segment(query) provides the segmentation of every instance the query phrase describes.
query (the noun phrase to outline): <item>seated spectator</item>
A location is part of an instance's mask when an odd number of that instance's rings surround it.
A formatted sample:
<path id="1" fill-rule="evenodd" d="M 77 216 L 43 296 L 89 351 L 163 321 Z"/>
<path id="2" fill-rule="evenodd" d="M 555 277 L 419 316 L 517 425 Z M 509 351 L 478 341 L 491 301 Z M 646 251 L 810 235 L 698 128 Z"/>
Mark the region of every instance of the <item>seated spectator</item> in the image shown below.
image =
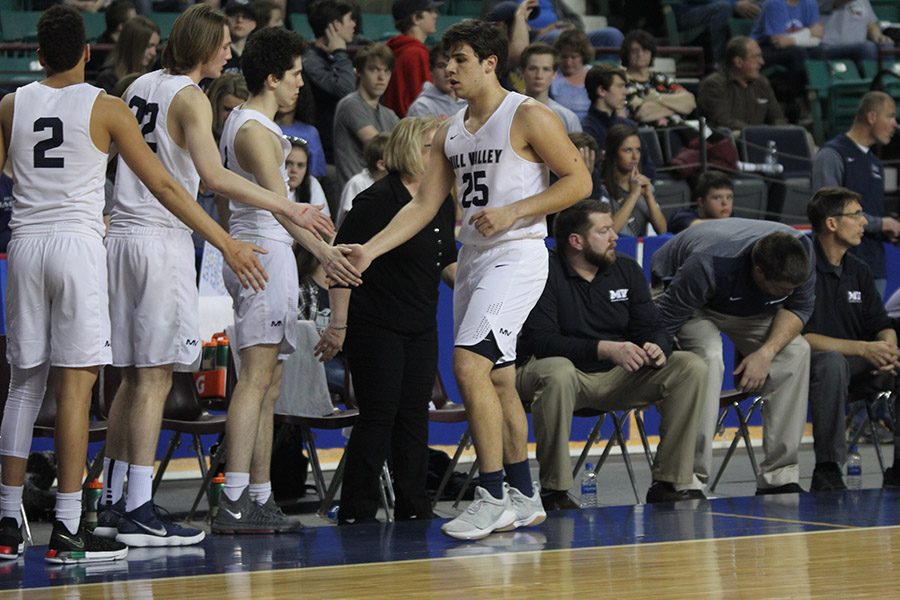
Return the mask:
<path id="1" fill-rule="evenodd" d="M 555 100 L 576 114 L 581 121 L 585 119 L 592 104 L 589 94 L 585 88 L 586 77 L 594 58 L 594 51 L 586 35 L 578 29 L 564 31 L 554 42 L 554 46 L 560 56 L 559 70 L 551 83 L 550 96 Z M 602 146 L 602 140 L 597 143 Z"/>
<path id="2" fill-rule="evenodd" d="M 559 66 L 559 59 L 558 54 L 552 46 L 543 42 L 537 42 L 527 47 L 520 58 L 520 68 L 522 72 L 525 86 L 525 94 L 546 105 L 556 113 L 562 121 L 568 133 L 582 132 L 580 120 L 573 112 L 561 104 L 550 98 L 550 85 Z"/>
<path id="3" fill-rule="evenodd" d="M 862 261 L 847 252 L 862 242 L 866 221 L 859 195 L 845 188 L 821 188 L 808 204 L 807 213 L 813 227 L 816 258 L 815 310 L 804 328 L 804 336 L 812 351 L 810 368 L 809 403 L 813 428 L 815 461 L 810 491 L 830 491 L 847 489 L 840 473 L 847 453 L 845 411 L 850 390 L 895 389 L 894 379 L 900 364 L 897 335 L 885 310 L 869 269 Z"/>
<path id="4" fill-rule="evenodd" d="M 309 6 L 307 17 L 315 38 L 303 58 L 304 81 L 313 92 L 315 111 L 315 123 L 319 131 L 327 162 L 332 165 L 335 161 L 333 142 L 334 116 L 337 103 L 356 89 L 357 81 L 352 61 L 346 47 L 353 39 L 357 24 L 353 17 L 355 5 L 347 0 L 318 0 Z"/>
<path id="5" fill-rule="evenodd" d="M 433 116 L 441 120 L 445 120 L 467 106 L 467 102 L 456 97 L 455 92 L 451 86 L 446 71 L 448 59 L 441 44 L 437 44 L 429 52 L 429 64 L 431 76 L 431 81 L 425 81 L 421 92 L 409 107 L 406 115 L 416 117 Z"/>
<path id="6" fill-rule="evenodd" d="M 722 63 L 726 46 L 730 36 L 729 20 L 732 16 L 743 19 L 755 19 L 759 16 L 761 0 L 686 0 L 673 6 L 678 28 L 682 30 L 703 26 L 708 32 L 710 43 L 709 53 L 716 71 Z"/>
<path id="7" fill-rule="evenodd" d="M 367 167 L 352 177 L 343 188 L 337 218 L 334 222 L 339 229 L 345 216 L 352 208 L 354 200 L 360 193 L 384 177 L 387 173 L 383 158 L 384 148 L 390 135 L 386 133 L 380 133 L 369 140 L 366 144 L 364 150 L 364 159 Z"/>
<path id="8" fill-rule="evenodd" d="M 818 0 L 819 8 L 822 18 L 823 30 L 821 48 L 824 58 L 846 58 L 854 61 L 862 74 L 864 72 L 863 61 L 878 59 L 878 46 L 894 46 L 894 41 L 883 33 L 869 0 Z"/>
<path id="9" fill-rule="evenodd" d="M 115 47 L 110 56 L 110 63 L 102 69 L 98 75 L 95 84 L 108 92 L 112 90 L 118 80 L 131 73 L 143 74 L 151 71 L 156 60 L 160 38 L 160 30 L 158 24 L 146 17 L 138 16 L 128 21 L 124 26 Z"/>
<path id="10" fill-rule="evenodd" d="M 632 258 L 615 253 L 617 236 L 608 205 L 594 200 L 585 200 L 557 214 L 554 227 L 557 251 L 551 252 L 548 278 L 543 293 L 524 324 L 517 351 L 520 360 L 515 383 L 523 402 L 531 405 L 544 509 L 577 508 L 566 493 L 573 483 L 569 444 L 573 411 L 586 408 L 608 411 L 657 406 L 662 418 L 660 429 L 662 433 L 653 468 L 653 482 L 647 495 L 647 502 L 666 502 L 703 498 L 702 492 L 695 490 L 676 491 L 675 484 L 687 487 L 692 482 L 693 454 L 708 368 L 697 355 L 687 352 L 673 352 L 671 336 L 664 330 L 640 266 Z"/>
<path id="11" fill-rule="evenodd" d="M 95 40 L 97 44 L 115 44 L 126 22 L 137 15 L 134 3 L 130 0 L 113 0 L 105 10 L 105 21 L 106 27 L 102 34 Z M 96 49 L 98 48 L 92 43 L 91 52 L 91 58 L 85 68 L 86 72 L 93 75 L 98 73 L 106 63 L 110 51 Z"/>
<path id="12" fill-rule="evenodd" d="M 429 224 L 410 239 L 372 262 L 364 282 L 354 289 L 331 287 L 331 320 L 315 350 L 325 361 L 343 346 L 346 332 L 346 350 L 360 412 L 346 448 L 346 468 L 341 497 L 339 524 L 374 522 L 379 506 L 380 477 L 386 460 L 391 459 L 396 499 L 394 513 L 397 520 L 432 518 L 431 501 L 426 492 L 428 464 L 428 408 L 437 370 L 438 351 L 436 318 L 439 285 L 442 279 L 452 287 L 455 281 L 457 253 L 454 235 L 455 203 L 449 195 Z M 385 149 L 385 163 L 390 173 L 358 197 L 338 233 L 337 243 L 364 243 L 384 228 L 418 191 L 439 122 L 432 118 L 406 118 L 394 129 Z"/>
<path id="13" fill-rule="evenodd" d="M 379 133 L 390 132 L 400 120 L 394 112 L 380 103 L 380 99 L 386 88 L 391 77 L 393 65 L 393 54 L 385 44 L 378 43 L 367 46 L 359 50 L 352 61 L 359 80 L 357 90 L 346 96 L 339 102 L 335 111 L 333 135 L 338 186 L 340 190 L 351 177 L 366 167 L 362 150 L 366 142 Z"/>
<path id="14" fill-rule="evenodd" d="M 223 68 L 223 73 L 240 72 L 241 68 L 241 56 L 247 40 L 251 33 L 257 29 L 257 12 L 248 0 L 228 0 L 224 10 L 228 18 L 231 41 L 231 56 Z"/>
<path id="15" fill-rule="evenodd" d="M 400 76 L 391 79 L 385 92 L 383 103 L 400 117 L 405 117 L 409 107 L 421 91 L 424 83 L 431 80 L 428 49 L 424 43 L 427 37 L 437 31 L 437 9 L 442 3 L 429 0 L 393 0 L 392 11 L 396 29 L 401 33 L 389 39 L 386 44 L 394 53 L 395 67 Z"/>
<path id="16" fill-rule="evenodd" d="M 315 120 L 312 92 L 305 84 L 301 89 L 297 98 L 293 105 L 286 107 L 276 115 L 275 121 L 281 128 L 284 135 L 297 137 L 306 140 L 309 154 L 309 166 L 312 176 L 322 178 L 327 176 L 327 166 L 324 152 L 319 132 L 317 128 L 311 124 Z"/>
<path id="17" fill-rule="evenodd" d="M 259 28 L 270 27 L 284 27 L 285 21 L 284 2 L 277 0 L 254 0 L 251 5 L 256 13 L 256 23 Z"/>
<path id="18" fill-rule="evenodd" d="M 821 44 L 823 29 L 816 0 L 766 0 L 751 35 L 760 45 L 766 64 L 783 66 L 788 72 L 783 78 L 790 82 L 791 93 L 801 92 L 807 80 L 804 63 L 809 58 L 808 49 L 815 48 Z"/>
<path id="19" fill-rule="evenodd" d="M 635 30 L 626 35 L 621 47 L 620 58 L 626 70 L 626 105 L 632 118 L 640 123 L 646 123 L 661 127 L 669 126 L 670 121 L 676 123 L 696 109 L 696 101 L 693 95 L 664 73 L 651 72 L 650 68 L 656 53 L 656 42 L 652 35 L 642 30 Z"/>
<path id="20" fill-rule="evenodd" d="M 727 175 L 719 171 L 708 171 L 699 177 L 694 192 L 696 207 L 681 209 L 671 215 L 668 220 L 668 232 L 676 234 L 690 227 L 711 220 L 732 217 L 734 194 L 734 184 Z"/>
<path id="21" fill-rule="evenodd" d="M 655 198 L 651 180 L 640 172 L 641 156 L 641 142 L 636 129 L 630 126 L 620 124 L 612 127 L 606 137 L 603 157 L 600 168 L 604 185 L 604 196 L 611 205 L 614 227 L 617 233 L 638 237 L 646 234 L 648 222 L 657 234 L 666 233 L 666 220 Z"/>
<path id="22" fill-rule="evenodd" d="M 749 392 L 759 392 L 767 398 L 763 415 L 764 457 L 756 483 L 758 495 L 800 492 L 798 454 L 806 419 L 809 381 L 809 345 L 799 334 L 814 309 L 815 274 L 812 241 L 802 232 L 780 223 L 761 220 L 730 218 L 711 221 L 689 228 L 671 239 L 652 256 L 651 269 L 654 282 L 668 285 L 658 302 L 663 324 L 670 334 L 676 335 L 681 349 L 699 354 L 709 366 L 705 400 L 698 432 L 692 488 L 700 488 L 709 483 L 712 470 L 712 441 L 716 431 L 724 369 L 721 333 L 726 334 L 743 357 L 734 371 L 736 387 Z"/>
<path id="23" fill-rule="evenodd" d="M 705 116 L 710 126 L 716 128 L 724 127 L 736 132 L 750 125 L 778 125 L 787 123 L 781 108 L 767 79 L 759 73 L 765 62 L 759 44 L 751 38 L 740 36 L 729 40 L 725 54 L 725 66 L 722 71 L 711 74 L 702 80 L 697 97 L 701 114 Z"/>
<path id="24" fill-rule="evenodd" d="M 308 168 L 309 158 L 308 142 L 304 139 L 292 136 L 286 136 L 291 145 L 291 149 L 285 161 L 288 178 L 289 197 L 296 202 L 309 204 L 320 208 L 323 213 L 330 217 L 332 217 L 324 191 L 319 181 L 310 172 Z"/>
<path id="25" fill-rule="evenodd" d="M 231 111 L 249 98 L 249 93 L 243 76 L 238 73 L 226 73 L 215 79 L 208 89 L 207 94 L 211 104 L 213 113 L 213 132 L 217 143 L 220 138 L 224 123 Z"/>
<path id="26" fill-rule="evenodd" d="M 839 134 L 824 144 L 813 160 L 812 179 L 812 189 L 817 190 L 823 187 L 845 187 L 859 194 L 866 216 L 865 234 L 862 243 L 851 248 L 849 252 L 864 261 L 871 270 L 880 294 L 885 294 L 887 271 L 883 241 L 897 242 L 900 237 L 900 221 L 886 214 L 885 195 L 885 173 L 883 164 L 874 151 L 875 146 L 889 143 L 897 128 L 896 104 L 893 98 L 883 92 L 873 91 L 865 94 L 861 100 L 853 123 L 847 132 Z"/>
<path id="27" fill-rule="evenodd" d="M 570 139 L 581 154 L 584 161 L 591 173 L 593 186 L 590 199 L 603 199 L 603 187 L 602 176 L 599 169 L 599 160 L 600 152 L 595 140 L 592 136 L 583 132 L 569 133 Z"/>

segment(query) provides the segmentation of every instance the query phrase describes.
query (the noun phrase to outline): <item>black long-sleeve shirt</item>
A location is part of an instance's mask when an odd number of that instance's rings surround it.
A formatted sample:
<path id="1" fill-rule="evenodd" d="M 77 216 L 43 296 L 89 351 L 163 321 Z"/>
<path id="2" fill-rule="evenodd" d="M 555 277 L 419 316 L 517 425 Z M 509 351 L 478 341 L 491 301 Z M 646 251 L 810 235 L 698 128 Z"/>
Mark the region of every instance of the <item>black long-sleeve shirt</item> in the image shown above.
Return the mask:
<path id="1" fill-rule="evenodd" d="M 419 333 L 435 328 L 441 270 L 458 259 L 454 235 L 455 211 L 453 200 L 449 196 L 432 221 L 424 228 L 403 244 L 374 260 L 363 276 L 363 283 L 352 291 L 347 323 L 352 328 L 367 323 L 400 333 Z M 399 174 L 390 173 L 355 197 L 352 209 L 345 218 L 337 235 L 336 243 L 364 243 L 387 226 L 400 209 L 412 199 Z"/>
<path id="2" fill-rule="evenodd" d="M 672 339 L 665 331 L 640 266 L 632 258 L 619 254 L 612 265 L 600 270 L 590 283 L 575 272 L 561 253 L 551 252 L 548 279 L 542 295 L 527 319 L 519 340 L 517 353 L 522 360 L 532 356 L 542 358 L 558 356 L 568 358 L 580 370 L 586 372 L 601 372 L 610 370 L 616 365 L 611 361 L 598 359 L 597 346 L 600 341 L 629 341 L 641 346 L 646 342 L 656 343 L 668 356 L 672 351 Z"/>
<path id="3" fill-rule="evenodd" d="M 824 253 L 817 238 L 814 244 L 817 257 L 816 268 L 815 308 L 802 333 L 814 333 L 839 339 L 873 341 L 879 332 L 892 326 L 875 285 L 870 269 L 865 263 L 849 253 L 845 254 L 839 267 L 830 264 Z"/>

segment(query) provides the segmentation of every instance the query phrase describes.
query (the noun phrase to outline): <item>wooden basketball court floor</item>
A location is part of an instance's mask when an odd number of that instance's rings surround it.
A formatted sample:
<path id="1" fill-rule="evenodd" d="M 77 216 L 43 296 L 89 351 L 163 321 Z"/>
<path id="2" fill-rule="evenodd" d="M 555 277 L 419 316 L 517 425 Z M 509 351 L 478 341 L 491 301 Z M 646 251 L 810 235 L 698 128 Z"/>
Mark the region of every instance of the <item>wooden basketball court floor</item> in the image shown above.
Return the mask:
<path id="1" fill-rule="evenodd" d="M 608 598 L 900 598 L 900 491 L 875 489 L 849 492 L 715 499 L 703 502 L 612 507 L 551 513 L 541 526 L 488 537 L 478 542 L 458 542 L 440 534 L 441 520 L 346 527 L 311 527 L 296 535 L 240 537 L 214 536 L 195 547 L 168 549 L 132 549 L 126 561 L 54 568 L 43 562 L 44 547 L 29 548 L 23 558 L 0 566 L 0 597 L 79 599 L 148 599 L 379 598 L 558 598 L 578 596 Z"/>

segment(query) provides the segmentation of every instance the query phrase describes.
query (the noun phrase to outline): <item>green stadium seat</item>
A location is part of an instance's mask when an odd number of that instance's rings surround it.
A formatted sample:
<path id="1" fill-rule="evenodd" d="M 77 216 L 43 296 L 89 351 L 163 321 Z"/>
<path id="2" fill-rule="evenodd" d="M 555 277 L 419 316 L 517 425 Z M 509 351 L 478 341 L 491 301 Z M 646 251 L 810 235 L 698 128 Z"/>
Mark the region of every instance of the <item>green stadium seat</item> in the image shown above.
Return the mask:
<path id="1" fill-rule="evenodd" d="M 105 30 L 106 26 L 105 19 L 105 14 L 101 12 L 93 13 L 82 12 L 82 16 L 84 21 L 86 39 L 89 41 L 95 40 L 101 36 Z"/>
<path id="2" fill-rule="evenodd" d="M 5 85 L 24 85 L 31 82 L 40 80 L 44 78 L 44 72 L 36 56 L 28 57 L 0 57 L 0 82 Z"/>
<path id="3" fill-rule="evenodd" d="M 33 11 L 0 10 L 0 31 L 2 31 L 0 38 L 4 42 L 12 42 L 35 41 L 37 33 L 36 29 L 38 20 L 42 12 Z"/>
<path id="4" fill-rule="evenodd" d="M 315 36 L 309 24 L 306 14 L 296 13 L 292 13 L 290 16 L 290 24 L 293 31 L 299 34 L 305 39 L 309 41 L 313 40 Z"/>
<path id="5" fill-rule="evenodd" d="M 152 12 L 148 15 L 150 19 L 157 23 L 160 28 L 160 37 L 162 41 L 168 39 L 175 22 L 180 15 L 180 13 L 174 12 Z"/>

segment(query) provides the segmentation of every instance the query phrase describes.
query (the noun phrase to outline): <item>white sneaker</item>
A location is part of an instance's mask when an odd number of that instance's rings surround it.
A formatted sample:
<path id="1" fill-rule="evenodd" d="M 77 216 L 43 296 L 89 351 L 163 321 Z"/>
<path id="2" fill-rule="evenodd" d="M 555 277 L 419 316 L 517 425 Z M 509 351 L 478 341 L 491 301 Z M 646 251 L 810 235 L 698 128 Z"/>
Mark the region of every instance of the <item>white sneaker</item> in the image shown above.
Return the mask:
<path id="1" fill-rule="evenodd" d="M 440 529 L 448 536 L 463 540 L 475 540 L 484 538 L 493 532 L 501 529 L 511 527 L 516 520 L 516 513 L 511 504 L 509 495 L 504 488 L 503 499 L 496 499 L 486 490 L 480 486 L 475 489 L 474 500 L 459 516 L 443 525 Z"/>
<path id="2" fill-rule="evenodd" d="M 535 482 L 533 485 L 533 493 L 531 497 L 527 496 L 514 487 L 504 484 L 513 509 L 516 515 L 515 521 L 509 526 L 505 528 L 498 528 L 497 531 L 509 531 L 520 527 L 524 527 L 541 524 L 546 518 L 546 513 L 541 500 L 539 484 Z"/>

